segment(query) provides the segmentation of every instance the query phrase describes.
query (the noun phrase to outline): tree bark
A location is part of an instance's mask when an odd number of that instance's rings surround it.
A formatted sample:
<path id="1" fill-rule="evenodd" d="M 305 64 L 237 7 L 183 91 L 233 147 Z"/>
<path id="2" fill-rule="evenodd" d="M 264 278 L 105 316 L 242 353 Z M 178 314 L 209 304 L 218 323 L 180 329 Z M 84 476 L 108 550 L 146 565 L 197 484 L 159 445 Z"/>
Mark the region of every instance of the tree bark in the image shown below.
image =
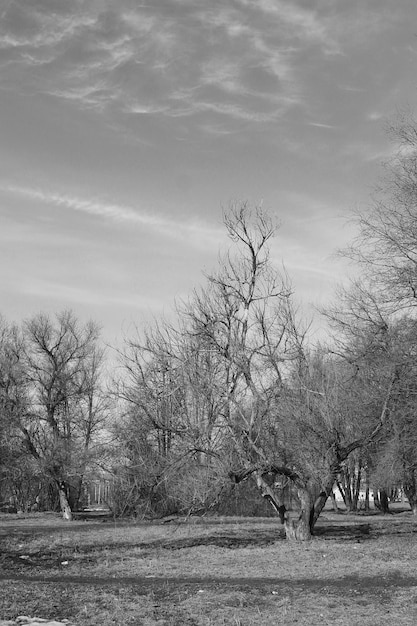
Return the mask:
<path id="1" fill-rule="evenodd" d="M 73 517 L 71 508 L 69 504 L 65 488 L 65 484 L 60 480 L 57 484 L 58 489 L 59 499 L 62 515 L 64 520 L 72 521 Z"/>
<path id="2" fill-rule="evenodd" d="M 383 490 L 374 491 L 374 503 L 375 507 L 381 511 L 384 514 L 390 513 L 389 506 L 389 500 L 386 491 L 382 489 Z"/>
<path id="3" fill-rule="evenodd" d="M 311 528 L 312 518 L 312 512 L 311 497 L 307 489 L 298 488 L 297 492 L 300 501 L 301 509 L 297 517 L 292 516 L 288 511 L 285 514 L 284 524 L 287 540 L 308 541 L 312 538 Z"/>
<path id="4" fill-rule="evenodd" d="M 361 465 L 361 461 L 359 460 L 358 462 L 356 478 L 354 481 L 353 502 L 353 511 L 357 511 L 358 509 L 358 503 L 360 494 L 361 478 L 362 470 Z"/>
<path id="5" fill-rule="evenodd" d="M 366 484 L 365 491 L 365 512 L 369 512 L 370 510 L 370 484 L 368 470 L 366 472 L 366 479 L 365 486 Z"/>
<path id="6" fill-rule="evenodd" d="M 333 489 L 335 482 L 335 478 L 332 472 L 325 485 L 325 487 L 314 501 L 314 505 L 312 511 L 311 521 L 310 526 L 312 531 L 329 497 L 333 493 Z"/>
<path id="7" fill-rule="evenodd" d="M 278 514 L 280 517 L 281 523 L 284 524 L 285 520 L 286 508 L 283 502 L 280 502 L 275 493 L 264 478 L 261 472 L 255 472 L 252 476 L 254 477 L 257 487 L 261 494 L 263 498 L 267 500 Z"/>
<path id="8" fill-rule="evenodd" d="M 381 507 L 382 512 L 385 514 L 390 512 L 389 509 L 389 501 L 388 496 L 385 490 L 381 490 L 380 492 L 379 499 Z"/>

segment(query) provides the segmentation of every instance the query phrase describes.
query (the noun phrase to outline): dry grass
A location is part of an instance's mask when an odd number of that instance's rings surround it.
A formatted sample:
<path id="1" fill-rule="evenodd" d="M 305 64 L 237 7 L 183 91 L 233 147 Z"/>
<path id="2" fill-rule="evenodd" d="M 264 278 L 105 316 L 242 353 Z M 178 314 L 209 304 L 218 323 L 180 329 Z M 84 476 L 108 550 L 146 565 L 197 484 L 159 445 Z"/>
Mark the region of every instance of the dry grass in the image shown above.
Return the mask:
<path id="1" fill-rule="evenodd" d="M 0 518 L 1 571 L 0 618 L 11 619 L 22 613 L 57 619 L 68 618 L 80 626 L 141 625 L 263 625 L 360 624 L 365 626 L 390 624 L 405 625 L 417 623 L 417 526 L 411 514 L 405 513 L 387 517 L 355 518 L 328 513 L 319 523 L 317 537 L 309 544 L 295 544 L 284 541 L 279 523 L 272 519 L 202 520 L 165 524 L 127 524 L 75 522 L 69 525 L 53 516 L 20 519 Z"/>

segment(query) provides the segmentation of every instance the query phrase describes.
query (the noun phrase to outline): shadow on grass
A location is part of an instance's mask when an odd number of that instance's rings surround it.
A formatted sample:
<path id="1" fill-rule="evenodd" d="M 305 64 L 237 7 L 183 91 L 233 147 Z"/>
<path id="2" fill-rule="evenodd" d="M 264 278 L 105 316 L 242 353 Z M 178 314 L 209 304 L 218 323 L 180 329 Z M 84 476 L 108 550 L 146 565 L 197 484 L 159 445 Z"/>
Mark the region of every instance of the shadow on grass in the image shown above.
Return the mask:
<path id="1" fill-rule="evenodd" d="M 156 550 L 162 550 L 177 551 L 196 547 L 209 546 L 231 549 L 237 549 L 249 547 L 262 547 L 270 545 L 285 537 L 279 536 L 276 530 L 263 529 L 250 531 L 231 533 L 225 533 L 217 535 L 170 539 L 161 539 L 144 542 L 107 542 L 103 545 L 95 543 L 58 547 L 54 550 L 46 550 L 26 551 L 22 554 L 22 550 L 2 550 L 0 561 L 3 567 L 16 571 L 35 567 L 44 569 L 61 568 L 62 561 L 76 554 L 84 560 L 82 562 L 91 564 L 99 561 L 110 551 L 120 552 L 135 549 L 137 558 L 148 558 L 151 553 Z"/>
<path id="2" fill-rule="evenodd" d="M 339 524 L 326 524 L 315 527 L 314 536 L 327 540 L 364 540 L 373 538 L 373 535 L 371 534 L 372 528 L 371 524 L 358 524 L 354 525 L 341 523 Z"/>
<path id="3" fill-rule="evenodd" d="M 0 558 L 2 567 L 16 573 L 35 568 L 46 570 L 54 568 L 61 568 L 62 561 L 70 559 L 76 554 L 77 558 L 81 558 L 83 563 L 93 564 L 101 560 L 104 553 L 128 551 L 135 549 L 136 559 L 147 558 L 156 550 L 178 551 L 188 549 L 210 546 L 217 548 L 233 550 L 245 548 L 258 548 L 266 547 L 285 540 L 285 534 L 282 526 L 277 523 L 276 527 L 252 528 L 234 526 L 219 533 L 173 538 L 171 532 L 169 537 L 142 542 L 138 541 L 107 541 L 103 543 L 81 541 L 71 545 L 57 546 L 53 549 L 27 550 L 22 553 L 22 549 L 3 549 Z M 382 532 L 368 524 L 336 523 L 338 524 L 322 523 L 315 529 L 315 538 L 321 540 L 328 540 L 361 542 L 371 539 L 376 539 Z M 393 534 L 402 530 L 392 528 Z"/>
<path id="4" fill-rule="evenodd" d="M 384 576 L 346 576 L 339 578 L 326 579 L 302 578 L 298 579 L 286 578 L 242 577 L 137 577 L 119 576 L 115 577 L 83 576 L 54 576 L 49 578 L 41 575 L 27 575 L 21 574 L 11 575 L 0 573 L 0 580 L 6 582 L 41 583 L 47 585 L 73 585 L 91 587 L 108 587 L 129 588 L 133 593 L 143 594 L 151 592 L 163 592 L 167 594 L 171 592 L 205 590 L 217 588 L 246 590 L 255 589 L 262 589 L 268 592 L 272 589 L 280 592 L 297 591 L 316 591 L 332 593 L 350 593 L 360 595 L 376 593 L 380 596 L 395 590 L 417 588 L 417 577 L 408 577 L 392 572 Z"/>

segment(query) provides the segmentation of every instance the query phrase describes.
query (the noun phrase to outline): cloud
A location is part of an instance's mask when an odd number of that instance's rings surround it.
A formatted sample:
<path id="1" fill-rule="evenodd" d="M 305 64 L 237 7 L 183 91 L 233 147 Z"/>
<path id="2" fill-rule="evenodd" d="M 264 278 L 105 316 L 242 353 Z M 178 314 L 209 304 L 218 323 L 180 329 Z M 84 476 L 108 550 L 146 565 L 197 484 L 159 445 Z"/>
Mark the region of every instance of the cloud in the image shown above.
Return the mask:
<path id="1" fill-rule="evenodd" d="M 21 0 L 12 0 L 3 12 L 0 30 L 0 43 L 2 47 L 11 46 L 21 48 L 30 48 L 35 49 L 56 46 L 65 41 L 73 38 L 84 28 L 94 24 L 94 17 L 82 10 L 77 10 L 80 6 L 80 2 L 75 0 L 70 11 L 60 11 L 57 4 L 54 11 L 42 6 L 41 2 L 33 3 L 29 5 Z"/>
<path id="2" fill-rule="evenodd" d="M 39 0 L 27 12 L 24 0 L 16 0 L 6 13 L 6 18 L 0 26 L 0 45 L 5 60 L 0 63 L 0 69 L 6 70 L 0 82 L 14 89 L 40 92 L 65 100 L 80 108 L 96 109 L 98 113 L 110 116 L 116 111 L 134 115 L 141 113 L 179 117 L 202 115 L 211 112 L 226 118 L 257 122 L 275 120 L 295 103 L 298 91 L 293 75 L 291 61 L 293 50 L 287 45 L 277 41 L 272 28 L 261 22 L 252 24 L 248 10 L 243 6 L 231 8 L 209 8 L 199 3 L 176 3 L 167 8 L 158 2 L 134 7 L 127 0 L 89 3 L 78 0 L 70 11 L 66 3 L 60 3 L 61 11 L 47 11 L 48 2 Z M 188 97 L 178 98 L 180 91 Z M 268 102 L 270 111 L 264 110 Z"/>
<path id="3" fill-rule="evenodd" d="M 379 33 L 386 27 L 387 8 L 378 15 L 356 3 L 353 15 L 342 6 L 329 10 L 328 3 L 316 2 L 312 8 L 293 0 L 236 0 L 228 5 L 183 0 L 167 3 L 160 0 L 139 4 L 126 0 L 87 1 L 37 0 L 28 5 L 26 0 L 15 0 L 4 9 L 0 27 L 0 86 L 31 93 L 37 92 L 65 100 L 74 108 L 94 110 L 113 128 L 128 127 L 137 115 L 199 118 L 196 128 L 209 123 L 211 115 L 233 122 L 243 121 L 249 124 L 275 124 L 293 109 L 308 101 L 308 79 L 299 60 L 316 55 L 345 54 L 355 41 L 368 46 L 366 32 Z M 347 84 L 340 86 L 340 90 L 356 90 Z"/>
<path id="4" fill-rule="evenodd" d="M 372 111 L 372 112 L 368 114 L 367 119 L 369 119 L 371 121 L 379 121 L 385 117 L 383 113 L 379 111 Z"/>
<path id="5" fill-rule="evenodd" d="M 20 187 L 9 185 L 1 185 L 0 189 L 4 192 L 25 197 L 32 200 L 38 201 L 59 207 L 75 211 L 87 213 L 96 216 L 110 219 L 117 222 L 136 222 L 144 225 L 155 226 L 161 224 L 161 220 L 149 214 L 144 213 L 140 213 L 130 208 L 118 205 L 111 204 L 107 204 L 94 200 L 86 200 L 77 197 L 48 192 L 39 189 Z"/>
<path id="6" fill-rule="evenodd" d="M 18 196 L 66 210 L 82 213 L 123 225 L 128 224 L 140 226 L 151 229 L 158 234 L 171 239 L 179 239 L 191 246 L 218 245 L 219 236 L 222 231 L 201 221 L 186 220 L 188 221 L 175 220 L 125 205 L 107 203 L 97 199 L 86 199 L 71 195 L 60 194 L 38 189 L 12 185 L 0 184 L 0 189 L 3 193 Z"/>
<path id="7" fill-rule="evenodd" d="M 321 19 L 316 11 L 311 9 L 306 9 L 297 5 L 293 0 L 285 2 L 281 0 L 258 0 L 255 4 L 248 0 L 238 0 L 240 4 L 255 11 L 261 11 L 270 21 L 272 17 L 277 22 L 273 25 L 281 30 L 290 30 L 291 37 L 295 37 L 303 43 L 308 42 L 318 43 L 322 45 L 326 51 L 334 53 L 340 50 L 327 24 L 325 19 Z"/>
<path id="8" fill-rule="evenodd" d="M 333 130 L 339 128 L 336 126 L 323 123 L 315 122 L 308 122 L 308 125 L 320 128 L 331 129 Z"/>

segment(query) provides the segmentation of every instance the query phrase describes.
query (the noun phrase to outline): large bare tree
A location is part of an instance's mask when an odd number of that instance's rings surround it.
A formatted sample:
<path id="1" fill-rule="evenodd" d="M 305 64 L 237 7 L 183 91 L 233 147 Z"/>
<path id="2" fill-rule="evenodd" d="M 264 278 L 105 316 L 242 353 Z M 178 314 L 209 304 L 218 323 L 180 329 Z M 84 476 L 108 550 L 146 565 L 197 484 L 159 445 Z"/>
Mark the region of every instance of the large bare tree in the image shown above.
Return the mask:
<path id="1" fill-rule="evenodd" d="M 100 390 L 100 371 L 103 355 L 98 343 L 100 330 L 92 321 L 82 326 L 72 312 L 66 311 L 56 315 L 55 321 L 43 313 L 28 320 L 23 326 L 24 346 L 24 365 L 27 384 L 27 407 L 20 417 L 20 426 L 27 450 L 37 462 L 43 472 L 53 483 L 57 491 L 63 516 L 67 519 L 72 519 L 71 507 L 78 502 L 81 483 L 97 429 L 102 426 L 104 411 L 103 399 Z"/>
<path id="2" fill-rule="evenodd" d="M 155 475 L 159 485 L 170 475 L 181 476 L 182 493 L 197 493 L 195 476 L 226 476 L 236 483 L 253 480 L 261 494 L 279 514 L 289 539 L 308 540 L 338 476 L 352 453 L 374 439 L 385 423 L 395 378 L 390 371 L 382 386 L 365 384 L 365 377 L 354 377 L 356 368 L 339 357 L 324 351 L 310 351 L 306 340 L 307 328 L 300 320 L 294 307 L 291 287 L 286 273 L 277 269 L 271 261 L 270 248 L 278 227 L 264 210 L 242 203 L 234 205 L 225 213 L 224 220 L 232 245 L 219 262 L 218 270 L 207 276 L 205 284 L 179 306 L 177 325 L 161 323 L 130 342 L 124 357 L 125 375 L 120 394 L 129 406 L 152 454 L 166 452 Z M 288 490 L 295 497 L 296 511 L 289 511 Z"/>

